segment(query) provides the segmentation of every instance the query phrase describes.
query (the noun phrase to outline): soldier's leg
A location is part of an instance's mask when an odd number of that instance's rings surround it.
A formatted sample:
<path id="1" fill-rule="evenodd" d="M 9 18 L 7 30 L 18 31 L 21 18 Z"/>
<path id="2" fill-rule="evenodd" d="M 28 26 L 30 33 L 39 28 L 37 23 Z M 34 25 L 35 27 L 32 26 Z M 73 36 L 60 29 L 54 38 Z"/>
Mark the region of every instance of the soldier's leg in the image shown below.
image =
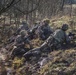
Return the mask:
<path id="1" fill-rule="evenodd" d="M 30 52 L 28 52 L 23 55 L 23 57 L 27 60 L 25 61 L 29 61 L 31 56 L 32 56 L 34 55 Z"/>
<path id="2" fill-rule="evenodd" d="M 13 60 L 14 58 L 14 57 L 18 56 L 22 56 L 25 52 L 25 50 L 21 48 L 16 48 L 12 51 L 11 56 Z"/>
<path id="3" fill-rule="evenodd" d="M 12 50 L 11 54 L 11 58 L 14 59 L 14 57 L 17 55 L 18 49 L 16 48 Z"/>

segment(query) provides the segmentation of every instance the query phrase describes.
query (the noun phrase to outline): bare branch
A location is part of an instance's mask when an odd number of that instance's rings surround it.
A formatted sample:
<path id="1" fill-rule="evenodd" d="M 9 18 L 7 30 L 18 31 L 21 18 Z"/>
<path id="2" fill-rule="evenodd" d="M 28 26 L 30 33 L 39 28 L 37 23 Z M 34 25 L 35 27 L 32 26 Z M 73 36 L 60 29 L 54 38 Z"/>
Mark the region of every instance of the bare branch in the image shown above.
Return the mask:
<path id="1" fill-rule="evenodd" d="M 22 0 L 18 0 L 19 1 L 15 2 L 16 0 L 13 0 L 5 6 L 0 10 L 0 15 L 5 12 L 9 9 L 20 1 Z"/>
<path id="2" fill-rule="evenodd" d="M 27 10 L 23 11 L 19 8 L 15 6 L 14 7 L 14 8 L 23 14 L 27 14 L 31 13 L 36 10 L 39 6 L 40 0 L 37 2 L 39 3 L 37 3 L 35 8 L 31 10 Z"/>

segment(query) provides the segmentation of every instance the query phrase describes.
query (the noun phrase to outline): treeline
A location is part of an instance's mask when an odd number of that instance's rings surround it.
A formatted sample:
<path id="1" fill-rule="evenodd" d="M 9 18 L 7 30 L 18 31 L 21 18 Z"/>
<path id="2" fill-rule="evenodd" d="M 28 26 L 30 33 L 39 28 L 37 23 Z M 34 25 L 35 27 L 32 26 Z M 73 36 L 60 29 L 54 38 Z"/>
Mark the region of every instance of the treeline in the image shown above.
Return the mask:
<path id="1" fill-rule="evenodd" d="M 2 15 L 6 16 L 6 15 L 10 17 L 10 19 L 11 21 L 11 18 L 15 18 L 16 20 L 20 20 L 22 17 L 22 20 L 26 19 L 26 21 L 30 22 L 28 23 L 34 22 L 38 20 L 40 20 L 44 18 L 48 18 L 46 17 L 51 18 L 51 17 L 56 15 L 59 14 L 59 12 L 63 11 L 63 8 L 67 1 L 68 3 L 68 0 L 0 0 L 0 15 Z M 72 0 L 69 0 L 70 4 Z"/>
<path id="2" fill-rule="evenodd" d="M 0 0 L 0 37 L 1 41 L 3 39 L 4 41 L 3 37 L 8 36 L 6 35 L 11 36 L 11 32 L 14 30 L 15 31 L 16 29 L 15 28 L 17 28 L 18 28 L 21 22 L 21 21 L 26 20 L 27 23 L 30 23 L 28 24 L 31 28 L 33 24 L 34 23 L 37 21 L 40 21 L 45 18 L 49 18 L 50 19 L 54 16 L 61 16 L 65 15 L 65 12 L 67 16 L 69 13 L 71 17 L 72 13 L 71 15 L 72 11 L 72 1 L 75 1 L 73 0 Z M 63 6 L 67 5 L 68 3 L 70 6 L 71 7 L 67 7 L 67 8 Z M 74 12 L 76 12 L 75 10 Z M 14 25 L 15 27 L 14 29 Z"/>

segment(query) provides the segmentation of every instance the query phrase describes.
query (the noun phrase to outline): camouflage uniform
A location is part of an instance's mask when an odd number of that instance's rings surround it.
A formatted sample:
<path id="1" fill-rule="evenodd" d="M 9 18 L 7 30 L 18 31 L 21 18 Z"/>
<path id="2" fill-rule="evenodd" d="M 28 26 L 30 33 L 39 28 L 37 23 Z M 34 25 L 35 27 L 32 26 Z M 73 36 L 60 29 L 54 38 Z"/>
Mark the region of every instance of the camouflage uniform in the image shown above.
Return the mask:
<path id="1" fill-rule="evenodd" d="M 37 30 L 39 26 L 39 24 L 37 24 L 29 30 L 28 33 L 30 40 L 36 38 L 36 37 L 38 34 L 37 35 Z"/>
<path id="2" fill-rule="evenodd" d="M 15 45 L 16 47 L 12 52 L 12 56 L 15 56 L 13 57 L 20 55 L 18 56 L 22 55 L 28 51 L 30 49 L 25 48 L 25 44 L 28 43 L 26 44 L 30 44 L 30 42 L 26 35 L 26 31 L 23 30 L 19 33 L 22 35 L 18 35 L 15 41 Z"/>
<path id="3" fill-rule="evenodd" d="M 42 25 L 39 26 L 39 35 L 40 39 L 45 40 L 49 37 L 52 32 L 53 34 L 53 30 L 50 28 L 49 24 L 49 20 L 44 20 L 42 24 Z"/>
<path id="4" fill-rule="evenodd" d="M 65 24 L 63 24 L 62 29 L 59 29 L 57 30 L 51 35 L 49 37 L 46 41 L 47 42 L 45 42 L 41 45 L 41 49 L 45 47 L 46 47 L 46 45 L 52 49 L 59 49 L 63 43 L 68 43 L 70 41 L 68 36 L 67 35 L 65 31 L 69 28 L 65 26 L 68 26 Z M 64 29 L 64 27 L 65 27 L 65 28 Z M 67 28 L 67 29 L 66 30 L 66 28 Z"/>
<path id="5" fill-rule="evenodd" d="M 68 25 L 67 24 L 63 24 L 62 28 L 57 30 L 52 34 L 48 37 L 48 38 L 40 47 L 33 49 L 30 51 L 27 52 L 22 56 L 28 59 L 32 56 L 35 56 L 34 53 L 36 54 L 37 54 L 37 50 L 39 54 L 38 55 L 42 53 L 43 52 L 49 52 L 51 50 L 57 49 L 61 48 L 61 46 L 64 42 L 68 42 L 69 40 L 69 39 L 65 32 L 68 28 Z M 46 50 L 50 49 L 49 50 L 49 51 Z M 36 53 L 35 52 L 36 50 Z M 29 57 L 28 58 L 28 56 L 29 56 Z"/>
<path id="6" fill-rule="evenodd" d="M 33 49 L 27 52 L 22 56 L 27 59 L 26 60 L 26 61 L 30 60 L 30 57 L 34 57 L 39 58 L 41 56 L 41 52 L 39 48 L 34 48 L 36 49 Z"/>
<path id="7" fill-rule="evenodd" d="M 23 21 L 21 26 L 18 28 L 17 33 L 18 34 L 19 34 L 21 30 L 25 30 L 28 31 L 29 29 L 29 28 L 27 23 Z"/>

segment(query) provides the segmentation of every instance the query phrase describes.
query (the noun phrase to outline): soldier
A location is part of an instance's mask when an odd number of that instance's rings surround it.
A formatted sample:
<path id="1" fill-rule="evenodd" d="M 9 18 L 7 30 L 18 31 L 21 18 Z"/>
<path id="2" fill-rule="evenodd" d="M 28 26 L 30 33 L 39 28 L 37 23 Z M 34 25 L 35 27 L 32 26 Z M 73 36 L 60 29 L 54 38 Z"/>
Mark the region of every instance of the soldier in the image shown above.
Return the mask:
<path id="1" fill-rule="evenodd" d="M 30 40 L 29 42 L 29 40 L 26 34 L 27 34 L 25 30 L 22 30 L 20 33 L 20 35 L 18 35 L 15 41 L 15 48 L 12 52 L 12 58 L 14 58 L 16 56 L 21 56 L 29 50 L 30 49 L 25 48 L 25 44 L 29 44 L 31 48 Z"/>
<path id="2" fill-rule="evenodd" d="M 28 24 L 24 21 L 22 21 L 22 25 L 18 28 L 17 33 L 18 34 L 19 34 L 21 30 L 25 30 L 28 31 L 29 29 Z"/>
<path id="3" fill-rule="evenodd" d="M 40 26 L 39 29 L 39 35 L 40 39 L 45 40 L 49 37 L 52 32 L 53 34 L 53 30 L 50 28 L 49 23 L 51 22 L 47 19 L 48 20 L 44 20 Z"/>
<path id="4" fill-rule="evenodd" d="M 68 29 L 68 25 L 67 24 L 63 24 L 61 29 L 56 30 L 53 34 L 49 36 L 49 38 L 39 47 L 32 50 L 34 51 L 37 50 L 35 51 L 46 52 L 50 52 L 46 50 L 48 50 L 48 49 L 52 50 L 61 48 L 61 46 L 64 42 L 67 43 L 70 41 L 68 35 L 67 37 L 66 32 Z M 27 53 L 26 54 L 25 52 L 24 57 L 27 58 Z M 30 57 L 31 52 L 29 52 L 28 57 L 29 55 L 29 59 Z M 33 56 L 33 51 L 32 53 Z"/>
<path id="5" fill-rule="evenodd" d="M 67 24 L 63 24 L 61 29 L 56 30 L 53 34 L 53 35 L 50 36 L 45 43 L 45 44 L 44 44 L 40 47 L 44 48 L 42 47 L 46 44 L 50 46 L 48 47 L 51 47 L 51 49 L 55 49 L 53 48 L 58 49 L 62 47 L 60 46 L 64 43 L 68 43 L 70 40 L 66 33 L 66 32 L 68 29 L 68 25 Z"/>
<path id="6" fill-rule="evenodd" d="M 30 40 L 36 38 L 37 34 L 37 30 L 39 26 L 39 23 L 35 23 L 35 26 L 31 28 L 28 32 L 28 33 Z"/>

